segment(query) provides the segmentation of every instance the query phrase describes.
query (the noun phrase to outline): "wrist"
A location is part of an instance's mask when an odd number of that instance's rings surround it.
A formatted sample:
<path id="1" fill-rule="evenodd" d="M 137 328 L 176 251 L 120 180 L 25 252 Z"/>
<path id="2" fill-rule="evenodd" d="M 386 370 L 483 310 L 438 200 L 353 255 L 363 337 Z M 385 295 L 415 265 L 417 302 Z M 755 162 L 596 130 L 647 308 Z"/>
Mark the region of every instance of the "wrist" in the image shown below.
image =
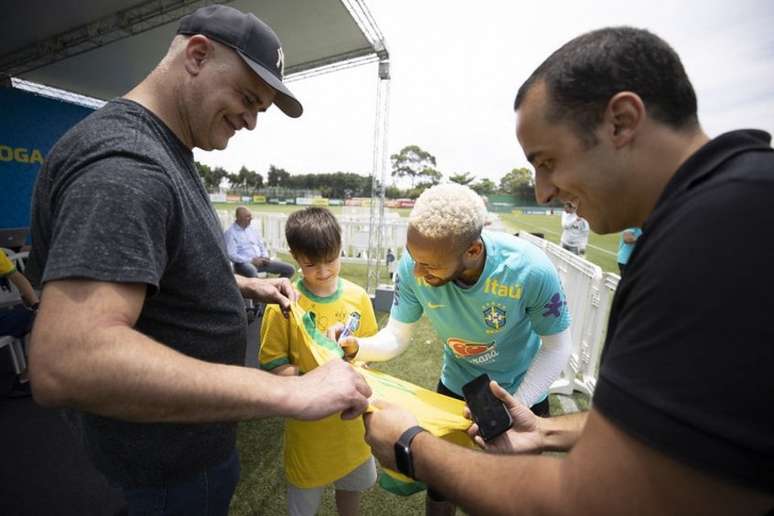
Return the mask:
<path id="1" fill-rule="evenodd" d="M 425 434 L 428 432 L 417 424 L 405 430 L 394 444 L 394 451 L 396 466 L 398 471 L 412 479 L 417 479 L 414 464 L 414 444 L 421 434 Z"/>

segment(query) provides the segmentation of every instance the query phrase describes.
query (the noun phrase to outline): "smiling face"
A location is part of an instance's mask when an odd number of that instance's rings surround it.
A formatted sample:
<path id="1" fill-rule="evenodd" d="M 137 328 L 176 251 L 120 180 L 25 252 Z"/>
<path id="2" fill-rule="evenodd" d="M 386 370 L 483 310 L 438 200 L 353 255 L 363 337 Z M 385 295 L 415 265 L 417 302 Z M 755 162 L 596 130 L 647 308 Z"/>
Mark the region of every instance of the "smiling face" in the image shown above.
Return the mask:
<path id="1" fill-rule="evenodd" d="M 551 122 L 547 118 L 549 100 L 545 84 L 539 81 L 531 89 L 517 112 L 517 122 L 516 135 L 528 160 L 535 168 L 535 191 L 538 202 L 546 204 L 558 198 L 562 203 L 569 203 L 576 207 L 578 215 L 586 219 L 595 233 L 608 233 L 620 230 L 622 221 L 627 219 L 626 210 L 626 164 L 621 161 L 621 155 L 606 136 L 604 123 L 595 132 L 597 143 L 591 147 L 579 137 L 568 121 Z"/>
<path id="2" fill-rule="evenodd" d="M 452 281 L 459 280 L 468 284 L 473 284 L 478 278 L 483 267 L 483 245 L 479 239 L 463 249 L 450 238 L 442 239 L 430 239 L 424 236 L 410 225 L 407 234 L 406 248 L 415 263 L 413 273 L 418 278 L 423 278 L 430 286 L 439 287 Z"/>
<path id="3" fill-rule="evenodd" d="M 258 114 L 264 112 L 273 103 L 276 92 L 253 72 L 234 50 L 201 36 L 194 36 L 188 44 L 197 47 L 187 52 L 187 68 L 195 70 L 184 98 L 192 146 L 206 150 L 225 149 L 231 137 L 238 131 L 245 128 L 251 130 L 255 128 Z"/>

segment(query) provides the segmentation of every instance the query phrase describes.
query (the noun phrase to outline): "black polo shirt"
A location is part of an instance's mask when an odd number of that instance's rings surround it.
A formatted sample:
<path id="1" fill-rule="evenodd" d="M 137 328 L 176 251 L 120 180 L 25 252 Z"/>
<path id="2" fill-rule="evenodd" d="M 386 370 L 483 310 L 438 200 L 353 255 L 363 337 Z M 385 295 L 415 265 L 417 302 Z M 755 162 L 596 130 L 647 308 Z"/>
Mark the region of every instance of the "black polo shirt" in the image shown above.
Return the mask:
<path id="1" fill-rule="evenodd" d="M 594 405 L 615 424 L 644 443 L 684 463 L 738 484 L 774 493 L 774 201 L 774 152 L 770 146 L 771 136 L 761 131 L 748 130 L 725 133 L 706 144 L 684 163 L 669 182 L 643 228 L 613 302 Z"/>

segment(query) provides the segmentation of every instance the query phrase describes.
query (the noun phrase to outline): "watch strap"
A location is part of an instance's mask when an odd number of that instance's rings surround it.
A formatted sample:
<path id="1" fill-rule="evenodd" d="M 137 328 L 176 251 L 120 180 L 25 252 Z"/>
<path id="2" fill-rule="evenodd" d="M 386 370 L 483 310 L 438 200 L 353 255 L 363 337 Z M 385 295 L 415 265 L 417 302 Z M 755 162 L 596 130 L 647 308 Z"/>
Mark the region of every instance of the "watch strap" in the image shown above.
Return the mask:
<path id="1" fill-rule="evenodd" d="M 397 468 L 399 472 L 415 480 L 413 461 L 413 457 L 411 451 L 411 444 L 417 434 L 427 431 L 420 426 L 413 426 L 406 430 L 399 438 L 394 447 Z"/>

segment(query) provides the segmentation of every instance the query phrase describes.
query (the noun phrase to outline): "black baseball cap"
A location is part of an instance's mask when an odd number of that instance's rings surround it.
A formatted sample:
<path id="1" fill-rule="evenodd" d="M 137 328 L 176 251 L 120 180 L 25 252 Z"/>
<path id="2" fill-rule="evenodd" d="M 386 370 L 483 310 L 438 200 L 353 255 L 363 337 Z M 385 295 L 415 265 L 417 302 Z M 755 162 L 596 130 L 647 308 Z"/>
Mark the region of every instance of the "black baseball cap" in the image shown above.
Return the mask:
<path id="1" fill-rule="evenodd" d="M 202 34 L 234 49 L 257 75 L 277 92 L 274 102 L 286 115 L 295 118 L 301 116 L 303 109 L 301 104 L 283 83 L 284 55 L 280 40 L 270 27 L 251 13 L 244 13 L 232 7 L 215 4 L 200 8 L 181 19 L 177 34 L 186 35 Z"/>

